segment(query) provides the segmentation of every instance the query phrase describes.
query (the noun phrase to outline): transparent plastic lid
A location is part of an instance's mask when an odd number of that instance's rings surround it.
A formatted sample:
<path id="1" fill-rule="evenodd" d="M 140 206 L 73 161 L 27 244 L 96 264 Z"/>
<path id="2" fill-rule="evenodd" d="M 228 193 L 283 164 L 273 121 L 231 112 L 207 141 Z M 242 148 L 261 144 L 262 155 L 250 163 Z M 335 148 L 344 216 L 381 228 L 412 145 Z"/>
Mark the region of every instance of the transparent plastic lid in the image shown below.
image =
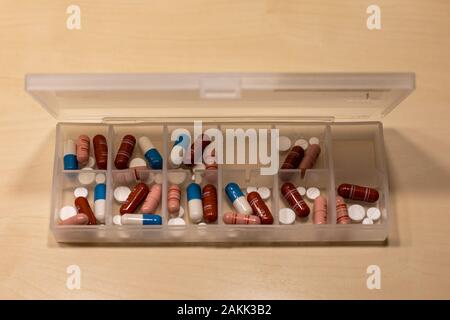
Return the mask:
<path id="1" fill-rule="evenodd" d="M 411 73 L 364 73 L 359 74 L 341 73 L 328 73 L 306 74 L 286 73 L 272 74 L 250 73 L 246 74 L 238 73 L 174 74 L 31 74 L 26 76 L 26 89 L 47 110 L 59 121 L 82 121 L 95 122 L 121 120 L 147 120 L 163 118 L 173 118 L 180 119 L 191 118 L 206 119 L 237 118 L 246 120 L 267 118 L 278 119 L 328 120 L 332 121 L 349 120 L 377 120 L 388 113 L 415 89 L 415 75 Z"/>

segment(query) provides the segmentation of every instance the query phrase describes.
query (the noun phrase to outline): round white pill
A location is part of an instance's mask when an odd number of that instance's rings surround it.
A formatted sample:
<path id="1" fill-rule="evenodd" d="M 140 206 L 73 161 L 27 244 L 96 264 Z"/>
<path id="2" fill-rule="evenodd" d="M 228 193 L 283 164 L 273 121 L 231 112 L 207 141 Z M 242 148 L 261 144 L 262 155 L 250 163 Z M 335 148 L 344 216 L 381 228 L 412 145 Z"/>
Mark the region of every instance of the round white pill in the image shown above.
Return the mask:
<path id="1" fill-rule="evenodd" d="M 96 163 L 95 158 L 91 156 L 90 156 L 87 163 L 84 167 L 85 168 L 94 168 L 94 167 Z"/>
<path id="2" fill-rule="evenodd" d="M 270 198 L 271 194 L 271 192 L 269 188 L 265 187 L 259 187 L 257 190 L 257 191 L 263 200 L 268 200 Z"/>
<path id="3" fill-rule="evenodd" d="M 134 158 L 130 161 L 129 166 L 129 168 L 142 167 L 147 167 L 147 164 L 145 160 L 141 158 Z"/>
<path id="4" fill-rule="evenodd" d="M 307 149 L 308 145 L 308 141 L 304 139 L 299 139 L 295 141 L 294 145 L 297 145 L 301 147 L 305 150 Z"/>
<path id="5" fill-rule="evenodd" d="M 100 173 L 95 176 L 95 180 L 96 184 L 104 184 L 106 182 L 106 178 L 105 174 L 101 173 Z"/>
<path id="6" fill-rule="evenodd" d="M 161 173 L 158 173 L 154 174 L 154 175 L 153 179 L 156 184 L 162 184 L 163 182 L 163 177 Z"/>
<path id="7" fill-rule="evenodd" d="M 365 211 L 364 207 L 358 204 L 353 204 L 355 205 L 350 205 L 348 208 L 348 214 L 351 219 L 352 220 L 356 222 L 361 222 L 364 218 L 366 214 Z"/>
<path id="8" fill-rule="evenodd" d="M 168 225 L 184 225 L 186 224 L 184 220 L 184 219 L 178 217 L 176 218 L 172 218 L 168 220 Z"/>
<path id="9" fill-rule="evenodd" d="M 74 190 L 74 195 L 77 199 L 79 197 L 83 197 L 87 198 L 88 196 L 88 189 L 84 187 L 79 187 Z"/>
<path id="10" fill-rule="evenodd" d="M 296 218 L 295 212 L 292 209 L 288 208 L 283 208 L 279 210 L 278 218 L 280 223 L 280 224 L 289 225 L 287 224 L 292 224 L 295 222 Z"/>
<path id="11" fill-rule="evenodd" d="M 180 208 L 178 213 L 178 217 L 181 218 L 184 216 L 185 211 L 184 207 L 180 205 Z"/>
<path id="12" fill-rule="evenodd" d="M 279 139 L 279 151 L 284 152 L 289 150 L 291 146 L 291 142 L 292 143 L 289 137 L 285 136 L 280 136 Z"/>
<path id="13" fill-rule="evenodd" d="M 197 224 L 200 226 L 204 226 L 207 225 L 205 222 L 201 222 Z"/>
<path id="14" fill-rule="evenodd" d="M 61 221 L 65 220 L 74 216 L 77 215 L 77 211 L 75 207 L 68 205 L 70 206 L 65 206 L 60 209 L 59 213 L 59 217 Z"/>
<path id="15" fill-rule="evenodd" d="M 306 195 L 306 188 L 301 186 L 300 186 L 296 188 L 298 189 L 297 190 L 302 197 Z"/>
<path id="16" fill-rule="evenodd" d="M 118 214 L 114 216 L 113 219 L 113 223 L 116 225 L 122 225 L 121 220 L 121 216 L 122 215 Z"/>
<path id="17" fill-rule="evenodd" d="M 362 222 L 362 224 L 373 224 L 373 220 L 372 220 L 369 218 L 364 218 Z"/>
<path id="18" fill-rule="evenodd" d="M 252 192 L 257 192 L 257 189 L 259 188 L 252 186 L 248 186 L 246 189 L 247 194 L 248 194 Z"/>
<path id="19" fill-rule="evenodd" d="M 90 184 L 94 183 L 96 174 L 94 173 L 92 168 L 87 168 L 89 167 L 81 169 L 81 171 L 78 175 L 78 179 L 81 185 L 92 185 Z"/>
<path id="20" fill-rule="evenodd" d="M 378 221 L 381 217 L 381 211 L 376 207 L 372 207 L 368 209 L 366 214 L 368 218 L 372 220 L 373 221 Z"/>
<path id="21" fill-rule="evenodd" d="M 186 180 L 187 176 L 186 172 L 169 172 L 168 175 L 168 181 L 172 184 L 180 185 Z"/>
<path id="22" fill-rule="evenodd" d="M 320 141 L 319 138 L 315 137 L 311 137 L 309 140 L 309 144 L 319 144 Z"/>
<path id="23" fill-rule="evenodd" d="M 130 188 L 126 186 L 120 186 L 115 188 L 113 194 L 116 201 L 120 203 L 124 203 L 127 199 L 129 195 L 131 192 Z"/>
<path id="24" fill-rule="evenodd" d="M 315 200 L 316 198 L 320 196 L 320 190 L 316 187 L 311 187 L 307 189 L 306 194 L 307 198 L 311 200 Z"/>

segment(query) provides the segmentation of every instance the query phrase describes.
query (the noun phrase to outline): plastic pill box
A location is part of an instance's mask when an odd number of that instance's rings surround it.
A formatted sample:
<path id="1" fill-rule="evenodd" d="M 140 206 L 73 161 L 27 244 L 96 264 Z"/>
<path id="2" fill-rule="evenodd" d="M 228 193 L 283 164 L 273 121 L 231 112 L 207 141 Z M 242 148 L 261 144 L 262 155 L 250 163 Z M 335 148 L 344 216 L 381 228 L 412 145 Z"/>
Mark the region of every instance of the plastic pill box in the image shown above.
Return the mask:
<path id="1" fill-rule="evenodd" d="M 212 74 L 31 74 L 26 76 L 26 89 L 57 121 L 50 219 L 50 228 L 58 242 L 172 243 L 245 242 L 365 242 L 384 241 L 388 236 L 390 219 L 388 177 L 381 119 L 410 94 L 415 89 L 415 75 L 410 73 L 368 74 L 335 73 L 331 74 L 240 74 L 236 73 Z M 262 164 L 218 164 L 216 185 L 219 217 L 216 222 L 208 224 L 191 223 L 187 214 L 184 215 L 185 225 L 168 225 L 167 195 L 169 184 L 181 176 L 186 177 L 177 182 L 181 189 L 181 205 L 187 210 L 186 187 L 196 178 L 203 188 L 205 171 L 199 170 L 194 177 L 192 171 L 185 168 L 172 168 L 167 161 L 173 144 L 171 133 L 177 128 L 183 128 L 194 134 L 194 121 L 201 121 L 203 130 L 215 128 L 224 133 L 229 129 L 278 129 L 279 135 L 287 137 L 293 142 L 302 139 L 318 138 L 321 152 L 314 166 L 302 177 L 299 169 L 281 170 L 271 175 L 261 175 Z M 131 188 L 138 182 L 122 182 L 129 169 L 119 170 L 114 167 L 114 157 L 125 134 L 149 137 L 163 157 L 162 170 L 141 169 L 142 174 L 159 180 L 162 185 L 162 202 L 155 213 L 162 217 L 162 225 L 116 225 L 113 220 L 121 205 L 114 200 L 113 193 L 116 186 L 126 185 Z M 106 208 L 104 225 L 61 225 L 57 223 L 60 208 L 73 203 L 74 189 L 79 187 L 78 174 L 83 170 L 63 170 L 64 143 L 68 139 L 76 140 L 81 133 L 92 137 L 97 134 L 105 135 L 108 146 L 108 165 L 106 170 L 92 170 L 93 174 L 102 173 L 106 176 Z M 242 189 L 266 187 L 272 192 L 266 203 L 275 218 L 272 225 L 231 225 L 223 223 L 223 214 L 234 209 L 225 192 L 225 186 L 231 182 L 237 183 Z M 280 209 L 288 207 L 282 196 L 279 188 L 286 179 L 297 187 L 316 187 L 326 197 L 328 205 L 327 224 L 314 224 L 312 215 L 289 225 L 281 224 L 278 216 Z M 381 218 L 374 224 L 336 224 L 336 203 L 337 187 L 343 183 L 368 186 L 379 191 L 379 200 L 374 204 L 362 204 L 367 208 L 375 206 L 381 213 Z M 93 203 L 93 186 L 89 188 L 88 202 Z M 280 153 L 280 164 L 287 154 Z M 247 146 L 246 158 L 252 151 Z M 312 202 L 305 198 L 312 211 Z"/>

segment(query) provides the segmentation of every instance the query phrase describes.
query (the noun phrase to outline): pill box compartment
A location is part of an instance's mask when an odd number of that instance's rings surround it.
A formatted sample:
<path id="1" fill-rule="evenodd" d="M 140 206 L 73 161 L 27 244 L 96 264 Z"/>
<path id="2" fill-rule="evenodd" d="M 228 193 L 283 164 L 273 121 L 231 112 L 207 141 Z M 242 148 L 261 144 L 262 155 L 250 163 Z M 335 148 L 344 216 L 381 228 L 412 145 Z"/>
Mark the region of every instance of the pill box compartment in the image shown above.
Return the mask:
<path id="1" fill-rule="evenodd" d="M 390 215 L 388 200 L 389 192 L 384 150 L 383 131 L 380 119 L 414 90 L 414 74 L 228 74 L 196 74 L 144 75 L 27 75 L 26 89 L 59 121 L 57 128 L 50 228 L 59 242 L 173 243 L 238 242 L 312 242 L 345 241 L 360 242 L 383 241 L 387 238 Z M 193 120 L 203 120 L 203 125 L 219 128 L 222 133 L 228 128 L 280 129 L 280 135 L 289 137 L 292 142 L 300 138 L 319 137 L 321 153 L 314 167 L 308 170 L 302 179 L 299 170 L 288 172 L 280 171 L 272 176 L 260 175 L 261 165 L 219 165 L 217 170 L 218 222 L 204 226 L 190 223 L 185 188 L 192 178 L 190 170 L 172 168 L 167 161 L 173 143 L 169 134 L 182 123 L 192 133 Z M 148 135 L 163 156 L 163 170 L 157 171 L 148 168 L 142 173 L 157 174 L 162 178 L 163 192 L 158 212 L 162 216 L 163 224 L 159 226 L 114 226 L 112 219 L 119 207 L 113 198 L 113 187 L 123 184 L 121 174 L 128 171 L 114 168 L 113 161 L 124 133 Z M 59 208 L 73 203 L 78 171 L 63 170 L 63 143 L 68 139 L 76 140 L 80 134 L 87 134 L 92 139 L 95 134 L 103 134 L 108 140 L 108 170 L 93 171 L 106 173 L 107 181 L 106 221 L 104 225 L 84 226 L 61 226 L 57 223 Z M 274 217 L 274 225 L 227 225 L 222 222 L 223 214 L 232 208 L 224 192 L 224 186 L 233 180 L 241 185 L 242 189 L 253 184 L 270 188 L 272 194 L 267 203 Z M 336 225 L 335 199 L 337 186 L 343 182 L 375 187 L 381 195 L 375 206 L 383 212 L 380 221 L 372 225 L 352 224 Z M 328 200 L 328 219 L 325 225 L 312 224 L 313 206 L 309 201 L 311 212 L 309 218 L 303 221 L 299 219 L 292 225 L 280 225 L 278 219 L 278 211 L 287 205 L 279 192 L 281 185 L 286 179 L 298 186 L 317 186 Z M 167 195 L 170 175 L 184 171 L 188 177 L 182 183 L 182 206 L 186 209 L 184 226 L 168 226 Z M 261 118 L 258 113 L 259 108 L 266 108 L 272 116 Z M 200 171 L 201 185 L 205 185 L 204 172 Z M 136 145 L 134 156 L 143 156 Z M 137 181 L 127 180 L 126 185 L 133 186 Z M 280 163 L 287 154 L 280 153 Z M 92 185 L 89 200 L 92 207 Z"/>

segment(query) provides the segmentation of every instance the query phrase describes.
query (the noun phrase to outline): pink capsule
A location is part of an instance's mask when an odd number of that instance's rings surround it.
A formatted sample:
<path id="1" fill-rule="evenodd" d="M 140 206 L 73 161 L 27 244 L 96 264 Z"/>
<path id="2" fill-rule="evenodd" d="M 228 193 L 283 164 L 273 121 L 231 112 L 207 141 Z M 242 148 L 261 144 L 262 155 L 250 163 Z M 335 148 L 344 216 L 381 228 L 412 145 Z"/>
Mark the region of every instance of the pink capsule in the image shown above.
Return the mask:
<path id="1" fill-rule="evenodd" d="M 89 160 L 90 146 L 90 138 L 86 135 L 80 135 L 78 138 L 76 145 L 76 154 L 77 160 L 81 165 L 85 165 L 87 164 Z"/>
<path id="2" fill-rule="evenodd" d="M 224 223 L 229 224 L 261 224 L 261 221 L 259 217 L 254 215 L 250 215 L 231 212 L 230 212 L 223 214 L 223 219 Z"/>
<path id="3" fill-rule="evenodd" d="M 179 186 L 175 184 L 174 184 L 169 187 L 168 192 L 168 203 L 167 201 L 168 209 L 169 213 L 175 213 L 179 212 L 180 208 L 181 191 Z"/>
<path id="4" fill-rule="evenodd" d="M 312 144 L 310 145 L 309 145 L 305 152 L 304 156 L 300 164 L 301 176 L 303 178 L 307 169 L 312 169 L 321 151 L 319 144 Z"/>
<path id="5" fill-rule="evenodd" d="M 218 166 L 216 161 L 215 150 L 216 149 L 213 149 L 210 155 L 206 155 L 204 156 L 205 168 L 205 179 L 209 182 L 213 183 L 217 181 L 218 171 Z"/>
<path id="6" fill-rule="evenodd" d="M 150 191 L 147 196 L 141 210 L 143 214 L 144 213 L 148 213 L 146 214 L 153 213 L 158 208 L 161 197 L 162 192 L 162 188 L 161 184 L 154 184 L 150 189 Z"/>
<path id="7" fill-rule="evenodd" d="M 336 196 L 336 220 L 337 224 L 350 224 L 351 220 L 348 214 L 347 206 L 344 200 L 341 196 Z"/>
<path id="8" fill-rule="evenodd" d="M 318 196 L 314 201 L 314 224 L 326 224 L 327 222 L 327 199 L 323 196 Z"/>
<path id="9" fill-rule="evenodd" d="M 76 214 L 76 215 L 64 220 L 59 222 L 58 224 L 61 225 L 84 225 L 88 224 L 89 220 L 88 216 L 86 214 L 80 213 L 81 214 Z"/>

